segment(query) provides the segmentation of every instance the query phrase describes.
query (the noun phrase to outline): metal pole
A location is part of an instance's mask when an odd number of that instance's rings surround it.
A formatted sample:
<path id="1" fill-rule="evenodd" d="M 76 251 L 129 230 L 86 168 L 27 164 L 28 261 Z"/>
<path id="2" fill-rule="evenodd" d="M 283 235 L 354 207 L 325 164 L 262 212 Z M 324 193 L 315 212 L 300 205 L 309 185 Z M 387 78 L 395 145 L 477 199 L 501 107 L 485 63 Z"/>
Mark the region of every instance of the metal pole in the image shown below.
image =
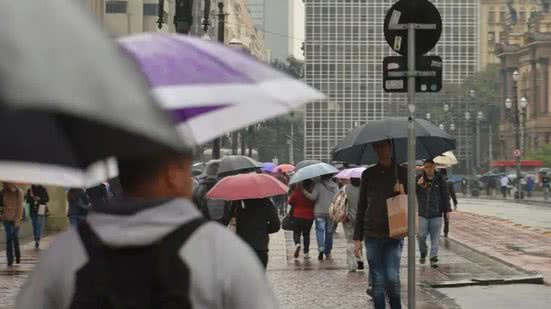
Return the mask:
<path id="1" fill-rule="evenodd" d="M 478 115 L 477 113 L 476 124 L 476 163 L 475 168 L 476 166 L 477 172 L 480 168 L 481 153 L 480 149 L 481 147 L 480 132 L 480 118 L 479 120 Z"/>
<path id="2" fill-rule="evenodd" d="M 289 141 L 289 162 L 290 164 L 294 164 L 294 126 L 293 119 L 291 119 L 291 134 L 290 132 L 291 137 Z"/>
<path id="3" fill-rule="evenodd" d="M 224 37 L 225 29 L 224 30 L 225 22 L 225 14 L 223 9 L 224 7 L 224 3 L 219 1 L 218 6 L 219 10 L 218 19 L 218 41 L 222 43 L 224 43 L 225 39 Z M 218 138 L 213 141 L 212 156 L 213 159 L 218 159 L 220 158 L 221 142 L 220 138 Z"/>
<path id="4" fill-rule="evenodd" d="M 415 93 L 416 53 L 415 38 L 416 32 L 414 24 L 409 24 L 408 31 L 408 108 L 409 112 L 408 135 L 408 168 L 407 172 L 408 176 L 408 309 L 414 309 L 416 304 L 416 288 L 415 281 L 416 269 L 415 256 L 416 250 L 415 243 L 416 227 L 415 225 L 417 213 L 416 208 L 416 184 L 415 177 L 416 157 L 415 148 L 416 150 L 415 114 Z"/>
<path id="5" fill-rule="evenodd" d="M 515 149 L 521 149 L 520 144 L 520 113 L 518 101 L 517 90 L 518 84 L 517 86 L 517 81 L 513 81 L 513 92 L 514 100 L 513 109 L 515 121 Z M 516 158 L 516 179 L 517 183 L 516 186 L 517 190 L 517 194 L 516 199 L 521 199 L 521 180 L 520 182 L 521 174 L 521 157 L 519 154 Z"/>
<path id="6" fill-rule="evenodd" d="M 489 156 L 490 166 L 493 161 L 493 124 L 491 123 L 489 123 Z"/>

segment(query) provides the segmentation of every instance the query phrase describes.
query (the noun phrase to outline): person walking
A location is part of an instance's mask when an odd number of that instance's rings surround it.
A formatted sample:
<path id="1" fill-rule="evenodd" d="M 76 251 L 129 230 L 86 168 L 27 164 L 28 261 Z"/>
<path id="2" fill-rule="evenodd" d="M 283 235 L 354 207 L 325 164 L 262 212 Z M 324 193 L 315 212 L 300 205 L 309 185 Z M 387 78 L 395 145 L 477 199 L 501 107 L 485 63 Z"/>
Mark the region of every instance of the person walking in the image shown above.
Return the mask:
<path id="1" fill-rule="evenodd" d="M 545 173 L 542 177 L 541 179 L 543 191 L 544 193 L 544 199 L 545 201 L 549 200 L 551 189 L 551 178 L 550 173 Z"/>
<path id="2" fill-rule="evenodd" d="M 392 309 L 401 309 L 400 274 L 400 263 L 403 247 L 403 239 L 389 238 L 387 203 L 387 199 L 401 193 L 407 193 L 407 169 L 394 164 L 392 156 L 393 152 L 391 142 L 387 140 L 372 144 L 378 159 L 378 163 L 364 171 L 362 175 L 356 221 L 356 225 L 354 230 L 355 252 L 356 256 L 361 256 L 362 246 L 364 240 L 366 254 L 373 279 L 373 296 L 376 309 L 384 309 L 387 295 Z"/>
<path id="3" fill-rule="evenodd" d="M 532 176 L 528 176 L 527 179 L 526 187 L 527 195 L 530 199 L 532 196 L 532 192 L 534 191 L 535 187 L 535 181 L 533 177 Z"/>
<path id="4" fill-rule="evenodd" d="M 38 249 L 40 245 L 40 241 L 42 233 L 42 229 L 46 212 L 48 201 L 49 203 L 49 196 L 46 188 L 40 185 L 32 185 L 28 190 L 25 196 L 26 201 L 29 206 L 29 214 L 31 219 L 33 231 L 33 235 L 35 243 L 35 248 Z"/>
<path id="5" fill-rule="evenodd" d="M 345 222 L 343 222 L 343 225 L 346 241 L 347 267 L 350 272 L 354 272 L 357 270 L 364 270 L 364 264 L 360 255 L 356 257 L 353 237 L 356 224 L 357 211 L 360 193 L 361 178 L 351 178 L 350 183 L 343 186 L 340 190 L 344 190 L 348 200 L 347 211 L 347 217 Z"/>
<path id="6" fill-rule="evenodd" d="M 468 192 L 468 179 L 465 177 L 463 177 L 461 181 L 461 187 L 463 196 L 466 196 Z"/>
<path id="7" fill-rule="evenodd" d="M 272 198 L 278 209 L 281 216 L 285 216 L 287 212 L 287 207 L 288 199 L 287 195 L 280 195 Z M 272 175 L 282 183 L 287 186 L 289 182 L 289 178 L 287 174 L 285 174 L 282 170 L 278 169 L 275 174 Z"/>
<path id="8" fill-rule="evenodd" d="M 420 263 L 424 265 L 428 252 L 426 241 L 427 236 L 430 236 L 431 243 L 430 258 L 431 267 L 438 268 L 438 254 L 440 235 L 442 228 L 442 217 L 448 218 L 451 211 L 449 189 L 445 177 L 435 171 L 435 163 L 431 160 L 425 160 L 423 174 L 418 178 L 417 185 L 417 190 L 419 221 L 419 234 L 418 238 L 420 253 Z"/>
<path id="9" fill-rule="evenodd" d="M 118 158 L 119 176 L 124 195 L 121 199 L 111 200 L 108 205 L 93 208 L 88 217 L 77 229 L 69 229 L 59 235 L 43 254 L 17 296 L 16 307 L 20 309 L 41 308 L 132 308 L 137 306 L 145 308 L 161 308 L 163 303 L 175 308 L 251 309 L 263 308 L 268 309 L 279 308 L 261 265 L 249 247 L 240 238 L 217 223 L 207 222 L 192 203 L 191 152 L 183 153 L 166 151 L 142 157 L 128 158 Z"/>
<path id="10" fill-rule="evenodd" d="M 490 176 L 488 180 L 488 186 L 490 190 L 490 197 L 491 199 L 495 199 L 496 197 L 498 185 L 498 178 L 493 176 Z"/>
<path id="11" fill-rule="evenodd" d="M 332 175 L 323 175 L 318 183 L 314 184 L 314 188 L 311 193 L 305 190 L 303 190 L 304 195 L 309 199 L 314 202 L 314 213 L 315 219 L 316 237 L 318 245 L 318 260 L 324 260 L 324 254 L 326 258 L 330 258 L 333 245 L 333 231 L 335 226 L 333 221 L 329 217 L 329 208 L 335 195 L 338 191 L 338 186 L 332 179 Z"/>
<path id="12" fill-rule="evenodd" d="M 304 196 L 303 190 L 310 192 L 312 191 L 314 183 L 312 180 L 305 180 L 293 190 L 289 198 L 288 204 L 291 206 L 292 215 L 295 219 L 295 228 L 293 232 L 293 236 L 295 247 L 294 256 L 296 260 L 299 257 L 301 249 L 301 236 L 303 241 L 303 247 L 304 259 L 309 259 L 310 233 L 314 219 L 314 202 Z"/>
<path id="13" fill-rule="evenodd" d="M 67 214 L 71 226 L 77 227 L 87 218 L 88 212 L 92 205 L 91 204 L 86 191 L 80 188 L 72 188 L 67 192 L 68 210 Z"/>
<path id="14" fill-rule="evenodd" d="M 7 265 L 12 267 L 15 257 L 15 263 L 20 264 L 21 257 L 18 234 L 23 213 L 23 207 L 24 195 L 22 190 L 17 187 L 15 183 L 7 182 L 3 182 L 2 199 L 3 211 L 1 219 L 2 219 L 5 232 L 6 245 Z"/>
<path id="15" fill-rule="evenodd" d="M 224 208 L 225 202 L 223 201 L 207 199 L 206 195 L 216 184 L 218 180 L 217 179 L 218 169 L 220 160 L 210 160 L 205 167 L 204 176 L 193 191 L 193 202 L 208 220 L 212 220 L 217 221 L 221 220 L 224 214 Z"/>
<path id="16" fill-rule="evenodd" d="M 509 179 L 507 175 L 505 175 L 501 177 L 500 182 L 501 192 L 503 196 L 504 200 L 505 198 L 506 200 L 509 187 Z"/>
<path id="17" fill-rule="evenodd" d="M 251 199 L 233 202 L 232 205 L 236 220 L 236 234 L 242 239 L 253 249 L 265 270 L 268 263 L 268 254 L 269 234 L 276 233 L 280 228 L 280 221 L 278 215 L 277 210 L 268 197 L 263 199 Z"/>
<path id="18" fill-rule="evenodd" d="M 448 178 L 447 169 L 441 169 L 440 172 L 441 174 L 445 179 L 450 197 L 453 202 L 454 210 L 457 210 L 457 207 L 458 203 L 456 193 L 455 191 L 453 182 Z M 443 215 L 444 225 L 444 237 L 448 238 L 450 222 L 450 217 L 448 213 L 443 212 L 442 215 Z M 451 213 L 451 208 L 450 211 Z"/>

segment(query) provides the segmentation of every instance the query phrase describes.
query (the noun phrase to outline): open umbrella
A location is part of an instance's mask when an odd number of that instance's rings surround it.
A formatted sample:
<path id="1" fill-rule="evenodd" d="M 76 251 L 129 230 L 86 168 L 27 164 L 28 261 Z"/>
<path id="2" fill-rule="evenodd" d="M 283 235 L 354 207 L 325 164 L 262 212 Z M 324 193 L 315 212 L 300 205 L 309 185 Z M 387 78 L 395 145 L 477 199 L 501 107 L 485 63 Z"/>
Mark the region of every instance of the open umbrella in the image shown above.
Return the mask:
<path id="1" fill-rule="evenodd" d="M 325 175 L 336 174 L 340 171 L 333 166 L 326 163 L 319 163 L 317 164 L 311 165 L 303 168 L 296 172 L 291 178 L 289 183 L 290 185 L 298 183 L 308 179 L 311 179 Z"/>
<path id="2" fill-rule="evenodd" d="M 287 174 L 288 174 L 294 171 L 296 167 L 290 164 L 282 164 L 278 166 L 273 170 L 274 173 L 281 172 Z"/>
<path id="3" fill-rule="evenodd" d="M 289 188 L 272 176 L 265 174 L 250 173 L 226 177 L 217 183 L 207 194 L 207 198 L 229 201 L 264 198 L 286 194 L 288 192 Z"/>
<path id="4" fill-rule="evenodd" d="M 336 175 L 336 178 L 342 179 L 361 178 L 362 174 L 366 169 L 365 167 L 359 167 L 355 168 L 352 168 L 343 170 Z"/>
<path id="5" fill-rule="evenodd" d="M 365 125 L 354 129 L 333 149 L 332 156 L 334 160 L 357 164 L 359 165 L 373 163 L 377 163 L 377 156 L 372 147 L 373 143 L 386 140 L 391 140 L 394 145 L 395 158 L 397 163 L 407 162 L 407 156 L 408 120 L 405 116 L 398 118 L 390 118 L 382 120 L 370 121 Z M 455 149 L 455 139 L 428 121 L 420 119 L 415 119 L 416 135 L 416 159 L 432 159 L 447 151 Z"/>
<path id="6" fill-rule="evenodd" d="M 262 164 L 261 171 L 267 173 L 272 173 L 276 166 L 274 163 L 270 162 L 263 162 L 265 163 L 260 163 Z"/>
<path id="7" fill-rule="evenodd" d="M 147 33 L 121 39 L 120 43 L 137 62 L 148 79 L 153 90 L 154 95 L 164 107 L 170 111 L 175 119 L 180 123 L 179 127 L 183 135 L 198 144 L 202 144 L 224 134 L 275 116 L 288 113 L 306 103 L 323 99 L 324 95 L 300 81 L 280 72 L 268 65 L 258 61 L 249 55 L 217 43 L 190 36 L 156 33 Z"/>
<path id="8" fill-rule="evenodd" d="M 295 172 L 305 167 L 316 164 L 321 163 L 322 163 L 322 161 L 316 160 L 304 160 L 295 165 L 295 169 L 296 167 Z"/>
<path id="9" fill-rule="evenodd" d="M 435 158 L 433 160 L 436 164 L 448 166 L 450 166 L 458 164 L 458 161 L 456 157 L 453 152 L 449 151 L 446 152 L 442 154 L 442 155 Z"/>
<path id="10" fill-rule="evenodd" d="M 251 158 L 246 156 L 238 155 L 233 155 L 231 156 L 226 156 L 221 159 L 219 164 L 218 171 L 218 175 L 223 176 L 234 174 L 241 172 L 251 171 L 262 168 L 262 164 Z"/>
<path id="11" fill-rule="evenodd" d="M 0 100 L 0 179 L 18 182 L 74 186 L 89 186 L 116 175 L 116 164 L 96 162 L 112 157 L 123 157 L 143 155 L 162 149 L 182 150 L 182 140 L 164 111 L 160 109 L 150 96 L 147 83 L 130 60 L 120 52 L 120 47 L 101 31 L 97 23 L 78 1 L 0 1 Z"/>

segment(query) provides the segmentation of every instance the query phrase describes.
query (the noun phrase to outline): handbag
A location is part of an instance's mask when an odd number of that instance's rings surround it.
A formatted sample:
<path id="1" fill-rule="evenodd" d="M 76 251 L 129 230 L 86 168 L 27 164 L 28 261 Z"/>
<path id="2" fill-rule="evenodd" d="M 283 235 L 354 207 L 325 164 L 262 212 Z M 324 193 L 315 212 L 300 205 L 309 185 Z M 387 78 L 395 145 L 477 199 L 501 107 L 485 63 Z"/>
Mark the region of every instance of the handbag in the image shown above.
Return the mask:
<path id="1" fill-rule="evenodd" d="M 295 217 L 293 215 L 293 211 L 294 207 L 292 206 L 291 205 L 289 213 L 283 218 L 281 226 L 283 230 L 290 231 L 294 231 L 297 223 L 296 224 L 297 221 Z"/>

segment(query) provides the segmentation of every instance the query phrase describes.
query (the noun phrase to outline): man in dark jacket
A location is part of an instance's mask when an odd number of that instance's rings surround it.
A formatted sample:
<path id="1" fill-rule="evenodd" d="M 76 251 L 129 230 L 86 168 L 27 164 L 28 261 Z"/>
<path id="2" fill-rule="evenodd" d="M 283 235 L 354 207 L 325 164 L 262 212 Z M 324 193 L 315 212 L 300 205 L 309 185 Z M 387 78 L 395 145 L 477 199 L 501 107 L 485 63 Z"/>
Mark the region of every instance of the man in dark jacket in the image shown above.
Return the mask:
<path id="1" fill-rule="evenodd" d="M 426 238 L 430 235 L 431 242 L 430 261 L 433 268 L 438 268 L 438 248 L 442 226 L 442 216 L 448 217 L 448 213 L 451 211 L 449 190 L 445 177 L 435 171 L 435 164 L 431 159 L 424 162 L 424 168 L 423 175 L 420 176 L 417 182 L 417 190 L 419 221 L 419 247 L 421 255 L 419 263 L 424 264 L 426 259 L 428 249 L 426 242 Z"/>
<path id="2" fill-rule="evenodd" d="M 401 309 L 400 288 L 400 262 L 403 246 L 403 239 L 394 239 L 389 237 L 387 206 L 387 199 L 399 194 L 407 192 L 407 170 L 394 164 L 392 157 L 392 146 L 390 141 L 383 141 L 372 145 L 378 157 L 379 163 L 365 171 L 362 175 L 359 200 L 356 218 L 356 224 L 353 238 L 355 242 L 355 253 L 357 257 L 361 256 L 362 240 L 364 240 L 366 248 L 366 254 L 373 279 L 373 296 L 376 309 L 385 309 L 385 294 L 387 294 L 391 309 Z"/>
<path id="3" fill-rule="evenodd" d="M 268 254 L 269 234 L 279 231 L 280 227 L 280 222 L 276 208 L 269 199 L 251 199 L 249 200 L 237 201 L 232 204 L 234 213 L 236 218 L 236 232 L 254 251 L 266 269 L 268 262 Z"/>

